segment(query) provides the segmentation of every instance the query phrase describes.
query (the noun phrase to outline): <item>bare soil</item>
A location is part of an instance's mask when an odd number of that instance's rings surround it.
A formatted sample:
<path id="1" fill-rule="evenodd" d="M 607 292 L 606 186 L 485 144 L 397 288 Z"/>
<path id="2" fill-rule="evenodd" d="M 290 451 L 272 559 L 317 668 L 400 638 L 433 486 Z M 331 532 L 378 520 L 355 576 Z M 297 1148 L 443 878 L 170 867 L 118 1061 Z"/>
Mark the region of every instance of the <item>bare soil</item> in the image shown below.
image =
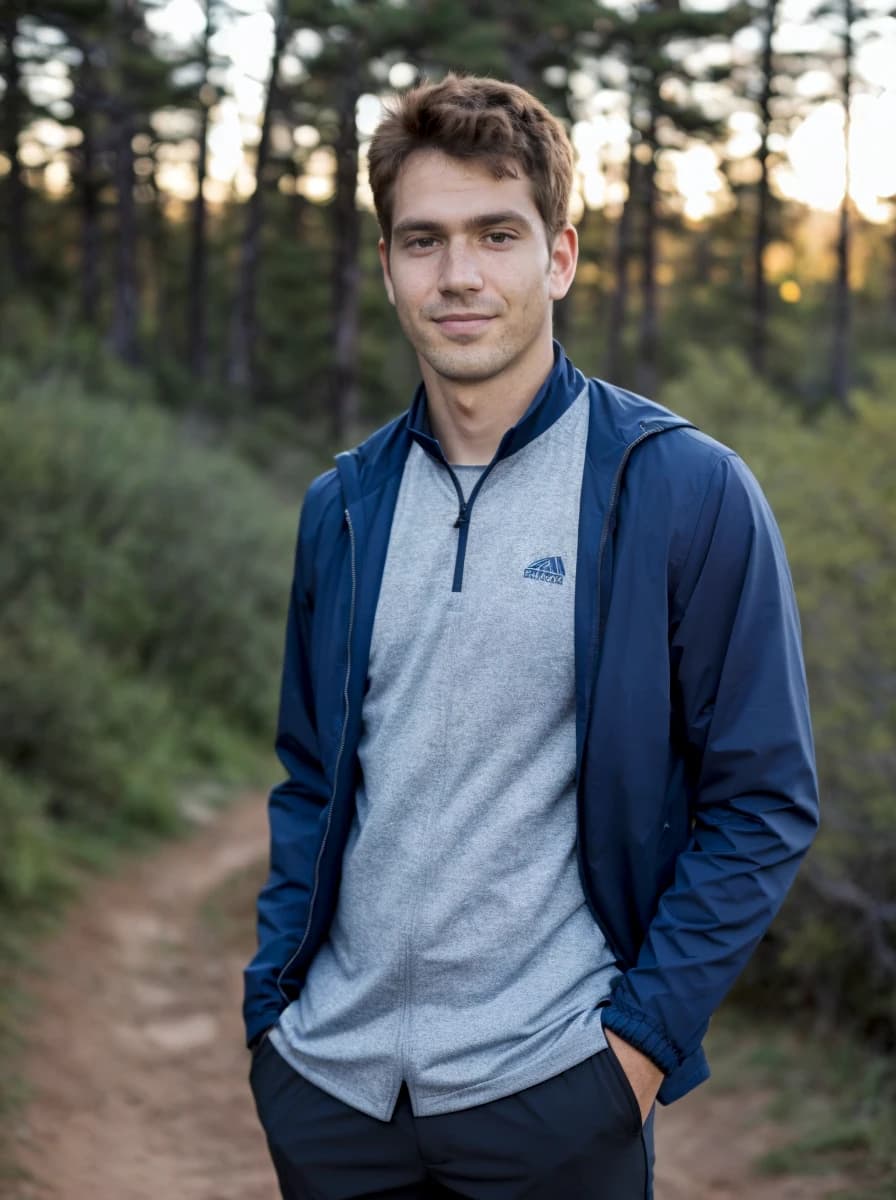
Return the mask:
<path id="1" fill-rule="evenodd" d="M 251 918 L 245 910 L 264 873 L 267 835 L 264 799 L 255 796 L 220 814 L 192 837 L 125 866 L 117 876 L 96 882 L 69 916 L 60 935 L 47 945 L 43 972 L 32 981 L 35 1010 L 24 1067 L 30 1098 L 20 1117 L 16 1145 L 21 1181 L 14 1185 L 17 1200 L 277 1200 L 278 1192 L 247 1084 L 248 1061 L 240 1017 L 242 969 L 251 949 Z M 820 1177 L 766 1178 L 754 1171 L 757 1157 L 787 1139 L 763 1114 L 770 1096 L 762 1091 L 720 1089 L 711 1082 L 657 1115 L 657 1200 L 824 1200 L 839 1181 Z"/>

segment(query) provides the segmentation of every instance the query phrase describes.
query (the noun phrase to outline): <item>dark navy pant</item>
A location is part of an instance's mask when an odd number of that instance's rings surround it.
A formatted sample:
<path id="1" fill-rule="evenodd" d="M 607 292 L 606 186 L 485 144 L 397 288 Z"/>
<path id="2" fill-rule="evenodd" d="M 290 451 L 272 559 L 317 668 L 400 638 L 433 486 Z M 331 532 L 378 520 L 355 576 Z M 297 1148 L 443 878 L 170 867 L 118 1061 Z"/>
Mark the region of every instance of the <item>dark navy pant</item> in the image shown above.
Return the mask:
<path id="1" fill-rule="evenodd" d="M 652 1192 L 652 1114 L 643 1130 L 636 1098 L 612 1049 L 602 1051 L 569 1070 L 506 1098 L 447 1114 L 415 1118 L 404 1086 L 390 1122 L 381 1122 L 328 1095 L 296 1072 L 266 1038 L 253 1058 L 250 1081 L 284 1200 L 437 1200 L 460 1196 L 478 1200 L 648 1200 Z"/>

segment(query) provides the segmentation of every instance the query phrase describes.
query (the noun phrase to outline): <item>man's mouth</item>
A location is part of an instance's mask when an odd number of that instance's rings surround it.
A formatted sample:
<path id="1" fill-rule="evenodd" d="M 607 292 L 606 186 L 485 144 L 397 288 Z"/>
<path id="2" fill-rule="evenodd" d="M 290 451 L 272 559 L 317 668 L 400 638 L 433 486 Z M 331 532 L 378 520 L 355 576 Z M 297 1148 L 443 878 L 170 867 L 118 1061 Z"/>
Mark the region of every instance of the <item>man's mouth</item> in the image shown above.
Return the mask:
<path id="1" fill-rule="evenodd" d="M 468 313 L 449 313 L 433 318 L 434 322 L 446 333 L 472 334 L 486 327 L 493 317 L 488 314 L 466 312 Z"/>

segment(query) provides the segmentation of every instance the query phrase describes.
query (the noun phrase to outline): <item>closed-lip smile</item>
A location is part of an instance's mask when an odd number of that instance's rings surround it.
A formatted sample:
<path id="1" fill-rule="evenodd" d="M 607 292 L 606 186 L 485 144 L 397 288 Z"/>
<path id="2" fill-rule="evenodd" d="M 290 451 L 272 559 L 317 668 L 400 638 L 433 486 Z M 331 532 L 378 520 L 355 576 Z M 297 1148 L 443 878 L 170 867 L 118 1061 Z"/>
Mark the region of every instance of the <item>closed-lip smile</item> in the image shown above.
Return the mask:
<path id="1" fill-rule="evenodd" d="M 451 313 L 433 318 L 438 323 L 463 322 L 472 322 L 492 319 L 490 314 L 474 313 Z"/>
<path id="2" fill-rule="evenodd" d="M 494 318 L 490 314 L 474 313 L 466 313 L 448 313 L 434 318 L 434 323 L 438 325 L 441 333 L 448 338 L 465 341 L 484 331 Z"/>

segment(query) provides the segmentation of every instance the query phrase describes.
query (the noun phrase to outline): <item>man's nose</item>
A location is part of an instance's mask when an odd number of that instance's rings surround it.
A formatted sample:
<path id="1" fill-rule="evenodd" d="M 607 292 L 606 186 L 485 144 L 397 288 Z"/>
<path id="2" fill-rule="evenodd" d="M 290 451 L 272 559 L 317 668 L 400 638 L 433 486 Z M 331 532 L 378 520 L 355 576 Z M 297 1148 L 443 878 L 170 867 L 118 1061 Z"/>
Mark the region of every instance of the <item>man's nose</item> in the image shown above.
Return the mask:
<path id="1" fill-rule="evenodd" d="M 442 258 L 439 285 L 442 292 L 460 292 L 480 289 L 484 286 L 477 256 L 474 249 L 466 240 L 450 239 L 445 248 Z"/>

